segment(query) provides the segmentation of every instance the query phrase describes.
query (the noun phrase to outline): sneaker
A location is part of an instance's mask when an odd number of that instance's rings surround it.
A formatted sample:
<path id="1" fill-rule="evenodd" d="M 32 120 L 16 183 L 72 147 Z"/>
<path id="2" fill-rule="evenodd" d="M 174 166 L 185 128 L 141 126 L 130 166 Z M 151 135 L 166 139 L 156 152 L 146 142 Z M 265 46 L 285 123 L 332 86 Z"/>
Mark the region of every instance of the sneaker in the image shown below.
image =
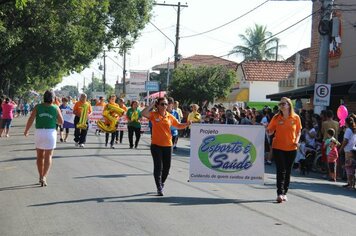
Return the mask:
<path id="1" fill-rule="evenodd" d="M 283 195 L 278 195 L 276 200 L 278 204 L 279 203 L 282 203 L 283 199 Z"/>
<path id="2" fill-rule="evenodd" d="M 83 144 L 79 144 L 80 149 L 81 148 L 84 148 L 85 145 Z"/>
<path id="3" fill-rule="evenodd" d="M 106 147 L 109 145 L 106 143 L 105 146 Z"/>
<path id="4" fill-rule="evenodd" d="M 77 142 L 75 142 L 75 146 L 78 147 L 79 145 L 79 143 Z"/>
<path id="5" fill-rule="evenodd" d="M 287 195 L 282 195 L 283 201 L 287 201 L 286 202 L 288 201 Z"/>
<path id="6" fill-rule="evenodd" d="M 270 160 L 266 160 L 265 164 L 268 165 L 272 165 L 272 162 Z"/>
<path id="7" fill-rule="evenodd" d="M 158 189 L 157 192 L 157 196 L 164 196 L 162 189 Z"/>
<path id="8" fill-rule="evenodd" d="M 60 138 L 60 142 L 63 142 L 64 141 L 63 138 Z"/>
<path id="9" fill-rule="evenodd" d="M 9 137 L 9 134 L 6 134 L 6 137 Z"/>

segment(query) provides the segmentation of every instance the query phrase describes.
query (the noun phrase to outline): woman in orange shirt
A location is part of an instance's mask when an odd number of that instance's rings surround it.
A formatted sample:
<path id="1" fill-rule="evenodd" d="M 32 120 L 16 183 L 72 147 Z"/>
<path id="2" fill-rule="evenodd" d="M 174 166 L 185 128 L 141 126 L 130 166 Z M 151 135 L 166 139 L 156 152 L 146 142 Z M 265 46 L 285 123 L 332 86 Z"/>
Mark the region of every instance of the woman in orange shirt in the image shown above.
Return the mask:
<path id="1" fill-rule="evenodd" d="M 277 202 L 280 203 L 288 200 L 286 195 L 288 191 L 290 181 L 290 177 L 293 163 L 296 156 L 297 149 L 301 132 L 301 123 L 300 118 L 294 111 L 292 103 L 290 99 L 282 96 L 280 103 L 278 104 L 279 108 L 279 112 L 273 117 L 267 128 L 268 135 L 274 134 L 272 145 L 273 155 L 276 164 L 277 184 L 276 182 L 277 190 Z"/>
<path id="2" fill-rule="evenodd" d="M 157 101 L 152 103 L 147 107 L 142 110 L 142 115 L 150 120 L 152 124 L 151 145 L 151 152 L 153 160 L 154 168 L 153 172 L 156 185 L 157 191 L 158 196 L 163 196 L 163 189 L 165 181 L 169 173 L 171 163 L 172 145 L 172 137 L 170 127 L 173 126 L 179 129 L 183 129 L 189 126 L 190 122 L 183 124 L 178 121 L 174 116 L 167 111 L 168 102 L 166 98 L 158 98 Z M 154 106 L 157 108 L 156 111 L 152 111 Z"/>

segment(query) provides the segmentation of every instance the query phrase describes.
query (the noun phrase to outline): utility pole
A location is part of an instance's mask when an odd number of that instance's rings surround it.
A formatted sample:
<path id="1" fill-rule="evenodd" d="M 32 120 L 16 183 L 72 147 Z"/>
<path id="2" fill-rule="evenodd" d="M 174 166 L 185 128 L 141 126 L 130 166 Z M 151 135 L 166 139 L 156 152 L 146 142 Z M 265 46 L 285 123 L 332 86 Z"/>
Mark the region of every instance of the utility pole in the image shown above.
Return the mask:
<path id="1" fill-rule="evenodd" d="M 168 91 L 170 76 L 170 70 L 169 66 L 170 62 L 170 58 L 168 56 L 167 69 L 167 82 L 166 91 L 168 95 Z"/>
<path id="2" fill-rule="evenodd" d="M 103 91 L 105 94 L 106 80 L 106 52 L 104 49 L 104 57 L 103 55 L 104 59 L 104 66 L 103 81 Z"/>
<path id="3" fill-rule="evenodd" d="M 165 6 L 169 6 L 178 7 L 177 12 L 177 16 L 176 33 L 176 37 L 174 55 L 174 69 L 176 69 L 178 64 L 179 56 L 179 43 L 180 21 L 180 11 L 181 7 L 188 7 L 188 5 L 182 5 L 179 1 L 178 4 L 172 4 L 158 3 L 154 3 L 154 5 Z"/>
<path id="4" fill-rule="evenodd" d="M 319 32 L 321 36 L 320 45 L 317 74 L 316 77 L 316 82 L 319 83 L 324 84 L 328 83 L 328 73 L 329 55 L 329 51 L 330 39 L 329 39 L 331 32 L 330 24 L 332 9 L 333 0 L 320 0 L 322 4 L 321 13 Z M 326 106 L 314 106 L 314 113 L 320 114 L 322 110 L 326 110 Z"/>
<path id="5" fill-rule="evenodd" d="M 125 47 L 123 54 L 123 96 L 126 96 L 126 49 Z"/>

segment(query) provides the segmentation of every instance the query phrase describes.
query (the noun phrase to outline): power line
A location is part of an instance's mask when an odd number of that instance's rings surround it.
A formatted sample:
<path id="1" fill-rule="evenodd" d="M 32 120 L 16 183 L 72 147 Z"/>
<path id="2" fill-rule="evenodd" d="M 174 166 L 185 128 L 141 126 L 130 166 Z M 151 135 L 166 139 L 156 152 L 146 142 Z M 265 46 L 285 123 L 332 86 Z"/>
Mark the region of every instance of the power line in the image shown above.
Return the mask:
<path id="1" fill-rule="evenodd" d="M 184 36 L 179 37 L 182 38 L 186 38 L 193 37 L 208 33 L 214 31 L 223 27 L 234 22 L 235 21 L 242 18 L 243 17 L 254 11 L 265 4 L 271 0 L 266 0 L 266 1 L 255 7 L 247 12 L 236 18 L 224 24 L 209 30 L 200 33 Z"/>
<path id="2" fill-rule="evenodd" d="M 257 46 L 265 41 L 266 41 L 273 38 L 278 35 L 288 30 L 296 25 L 300 23 L 317 13 L 320 12 L 320 9 L 315 11 L 314 12 L 298 21 L 284 29 L 273 35 L 258 42 L 250 46 L 251 47 Z M 229 53 L 226 54 L 221 56 L 217 56 L 217 57 L 222 58 L 230 55 L 234 53 L 229 52 Z M 209 58 L 203 61 L 215 60 L 215 58 Z"/>
<path id="3" fill-rule="evenodd" d="M 175 47 L 175 43 L 162 31 L 154 24 L 150 21 L 148 22 L 151 24 L 161 33 L 171 42 L 172 42 L 172 43 Z"/>

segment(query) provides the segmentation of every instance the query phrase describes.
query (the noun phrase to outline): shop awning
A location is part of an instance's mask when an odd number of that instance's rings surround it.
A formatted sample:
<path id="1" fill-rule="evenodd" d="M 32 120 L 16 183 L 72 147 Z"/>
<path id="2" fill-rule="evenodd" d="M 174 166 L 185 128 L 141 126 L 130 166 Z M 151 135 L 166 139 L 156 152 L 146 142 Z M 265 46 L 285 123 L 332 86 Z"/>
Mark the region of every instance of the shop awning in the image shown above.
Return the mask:
<path id="1" fill-rule="evenodd" d="M 266 98 L 270 99 L 274 101 L 278 101 L 283 97 L 287 97 L 291 99 L 304 98 L 309 98 L 313 97 L 314 93 L 314 85 L 310 85 L 305 87 L 293 90 L 283 92 L 274 94 L 267 95 Z M 331 84 L 331 96 L 336 96 L 341 97 L 346 96 L 350 96 L 350 99 L 355 100 L 356 100 L 356 83 L 352 81 L 353 82 L 349 82 L 335 83 Z"/>

